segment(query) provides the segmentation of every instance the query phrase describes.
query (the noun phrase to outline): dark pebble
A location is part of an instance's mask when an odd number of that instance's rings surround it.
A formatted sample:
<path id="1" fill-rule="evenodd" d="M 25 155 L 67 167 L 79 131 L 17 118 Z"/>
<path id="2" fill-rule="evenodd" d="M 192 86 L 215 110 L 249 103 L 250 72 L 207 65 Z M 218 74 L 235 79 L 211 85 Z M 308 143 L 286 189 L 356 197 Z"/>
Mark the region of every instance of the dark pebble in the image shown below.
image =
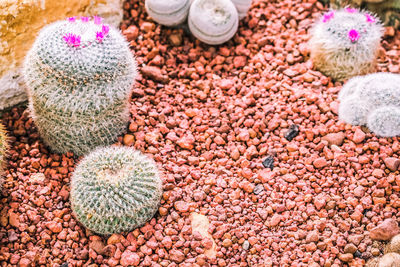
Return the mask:
<path id="1" fill-rule="evenodd" d="M 299 134 L 299 126 L 294 124 L 290 126 L 284 137 L 289 141 L 290 141 L 294 138 Z"/>
<path id="2" fill-rule="evenodd" d="M 274 166 L 274 157 L 270 155 L 271 156 L 267 156 L 262 163 L 265 168 L 270 168 L 272 170 Z"/>

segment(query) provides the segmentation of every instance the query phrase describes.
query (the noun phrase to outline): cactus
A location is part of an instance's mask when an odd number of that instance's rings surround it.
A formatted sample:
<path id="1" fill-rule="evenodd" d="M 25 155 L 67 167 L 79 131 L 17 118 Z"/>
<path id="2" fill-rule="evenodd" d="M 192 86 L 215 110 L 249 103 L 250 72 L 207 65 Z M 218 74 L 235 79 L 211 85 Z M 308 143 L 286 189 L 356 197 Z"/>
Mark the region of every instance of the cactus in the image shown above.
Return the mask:
<path id="1" fill-rule="evenodd" d="M 82 155 L 91 151 L 94 147 L 112 144 L 120 134 L 125 131 L 129 120 L 129 101 L 131 89 L 136 75 L 136 64 L 126 41 L 119 31 L 103 23 L 98 16 L 92 18 L 82 17 L 81 19 L 71 18 L 51 24 L 42 29 L 26 57 L 24 64 L 24 77 L 28 86 L 29 108 L 35 123 L 44 142 L 53 150 L 58 153 L 73 152 L 77 155 Z"/>
<path id="2" fill-rule="evenodd" d="M 162 182 L 159 176 L 157 168 L 153 160 L 132 148 L 126 147 L 113 147 L 99 148 L 87 155 L 78 165 L 72 176 L 71 183 L 71 205 L 75 216 L 84 226 L 93 231 L 100 234 L 109 234 L 129 231 L 142 225 L 147 221 L 154 216 L 158 208 L 162 193 Z"/>
<path id="3" fill-rule="evenodd" d="M 379 46 L 383 32 L 383 28 L 378 19 L 369 13 L 365 12 L 361 12 L 356 9 L 350 8 L 335 11 L 332 10 L 324 14 L 320 20 L 315 24 L 311 31 L 311 37 L 309 42 L 311 58 L 316 68 L 327 76 L 339 81 L 355 76 L 369 73 L 375 70 Z"/>
<path id="4" fill-rule="evenodd" d="M 394 236 L 388 244 L 386 245 L 385 249 L 385 253 L 395 252 L 396 253 L 400 253 L 400 234 Z"/>
<path id="5" fill-rule="evenodd" d="M 145 6 L 147 13 L 151 16 L 153 20 L 160 24 L 167 26 L 175 26 L 183 23 L 186 19 L 189 12 L 190 0 L 167 0 L 169 1 L 161 0 L 145 0 Z"/>
<path id="6" fill-rule="evenodd" d="M 377 266 L 382 267 L 395 267 L 399 266 L 400 260 L 400 254 L 394 253 L 390 253 L 383 255 L 379 260 L 379 262 Z"/>
<path id="7" fill-rule="evenodd" d="M 380 136 L 387 137 L 400 136 L 400 75 L 389 73 L 375 73 L 360 77 L 355 77 L 349 80 L 343 87 L 339 95 L 340 104 L 339 107 L 339 118 L 348 123 L 354 125 L 366 125 L 373 132 Z"/>
<path id="8" fill-rule="evenodd" d="M 8 144 L 7 135 L 4 125 L 0 124 L 0 190 L 2 189 L 3 181 L 3 174 L 4 170 L 3 169 L 5 164 L 5 160 L 8 148 Z"/>
<path id="9" fill-rule="evenodd" d="M 235 34 L 238 28 L 239 20 L 238 13 L 233 3 L 229 0 L 194 0 L 190 8 L 188 19 L 188 23 L 190 30 L 194 36 L 203 42 L 212 45 L 221 44 L 231 39 Z"/>
<path id="10" fill-rule="evenodd" d="M 238 12 L 239 18 L 240 19 L 244 19 L 242 18 L 246 17 L 247 13 L 251 6 L 252 2 L 252 0 L 231 0 L 235 6 Z"/>

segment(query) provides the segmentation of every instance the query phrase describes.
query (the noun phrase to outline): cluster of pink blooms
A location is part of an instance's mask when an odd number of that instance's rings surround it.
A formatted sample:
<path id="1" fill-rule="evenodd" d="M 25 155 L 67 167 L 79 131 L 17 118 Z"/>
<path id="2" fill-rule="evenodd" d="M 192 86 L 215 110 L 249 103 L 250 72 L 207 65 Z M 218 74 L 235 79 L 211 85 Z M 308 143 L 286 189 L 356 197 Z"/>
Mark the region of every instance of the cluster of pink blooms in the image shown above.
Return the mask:
<path id="1" fill-rule="evenodd" d="M 64 41 L 70 46 L 77 47 L 79 47 L 81 43 L 81 36 L 75 34 L 69 33 L 68 33 L 63 36 Z M 96 33 L 96 39 L 98 42 L 102 42 L 109 32 L 110 29 L 108 25 L 102 25 L 102 30 L 97 32 Z M 102 22 L 102 18 L 98 16 L 94 16 L 93 18 L 94 22 L 96 25 L 100 25 Z M 83 22 L 89 22 L 90 18 L 91 17 L 82 17 L 79 19 Z M 73 17 L 71 17 L 67 19 L 70 22 L 75 22 L 77 18 Z"/>
<path id="2" fill-rule="evenodd" d="M 81 42 L 81 37 L 78 35 L 70 33 L 68 33 L 63 36 L 64 41 L 70 46 L 77 47 L 79 47 Z"/>
<path id="3" fill-rule="evenodd" d="M 354 43 L 354 42 L 358 41 L 360 37 L 360 33 L 355 29 L 351 29 L 348 33 L 348 37 L 350 41 Z M 329 11 L 323 15 L 322 22 L 325 23 L 329 21 L 334 18 L 334 11 Z M 366 19 L 368 23 L 375 23 L 376 21 L 375 17 L 374 17 L 369 14 L 365 14 Z M 345 8 L 346 12 L 351 13 L 356 13 L 357 11 L 357 9 L 353 8 Z"/>

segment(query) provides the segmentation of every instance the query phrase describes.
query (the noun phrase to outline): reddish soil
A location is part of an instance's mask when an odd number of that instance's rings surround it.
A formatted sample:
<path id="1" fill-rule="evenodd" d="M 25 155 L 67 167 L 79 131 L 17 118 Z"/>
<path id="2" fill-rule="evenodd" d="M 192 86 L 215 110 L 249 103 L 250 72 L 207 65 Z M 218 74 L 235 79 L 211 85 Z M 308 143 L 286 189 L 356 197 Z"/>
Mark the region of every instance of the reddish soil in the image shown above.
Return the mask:
<path id="1" fill-rule="evenodd" d="M 128 133 L 118 141 L 150 154 L 158 163 L 164 174 L 164 196 L 158 214 L 143 227 L 128 233 L 103 237 L 88 232 L 72 216 L 69 201 L 70 176 L 78 160 L 72 154 L 62 155 L 51 154 L 42 142 L 24 107 L 14 108 L 1 117 L 9 130 L 11 147 L 0 210 L 0 266 L 68 266 L 114 266 L 118 265 L 165 266 L 350 266 L 362 266 L 369 258 L 380 253 L 376 241 L 372 241 L 368 231 L 385 219 L 400 217 L 400 178 L 398 170 L 393 171 L 393 160 L 384 160 L 389 157 L 397 158 L 400 147 L 399 138 L 378 138 L 366 129 L 348 125 L 338 120 L 336 99 L 342 83 L 335 83 L 312 68 L 306 44 L 308 28 L 324 9 L 316 0 L 254 1 L 253 8 L 242 22 L 238 34 L 229 42 L 221 46 L 213 47 L 202 44 L 181 29 L 169 29 L 153 23 L 144 11 L 143 1 L 132 0 L 124 4 L 126 12 L 122 30 L 131 43 L 142 73 L 137 82 L 132 98 L 132 119 Z M 379 59 L 379 71 L 399 72 L 400 52 L 400 34 L 389 30 L 389 35 L 397 34 L 396 38 L 385 36 Z M 198 230 L 192 232 L 191 219 L 195 211 L 209 219 L 208 237 Z M 300 133 L 290 142 L 284 137 L 291 124 L 299 125 Z M 262 162 L 269 155 L 274 156 L 274 170 L 263 167 Z M 208 258 L 213 239 L 215 244 L 214 257 Z"/>

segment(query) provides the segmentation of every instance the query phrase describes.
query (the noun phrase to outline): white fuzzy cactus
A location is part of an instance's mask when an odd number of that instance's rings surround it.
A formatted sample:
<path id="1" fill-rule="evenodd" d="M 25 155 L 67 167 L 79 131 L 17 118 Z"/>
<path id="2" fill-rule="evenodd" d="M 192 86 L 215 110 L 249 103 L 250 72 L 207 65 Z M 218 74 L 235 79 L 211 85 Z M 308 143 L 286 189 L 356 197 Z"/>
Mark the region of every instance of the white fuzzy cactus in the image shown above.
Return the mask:
<path id="1" fill-rule="evenodd" d="M 365 125 L 373 132 L 379 136 L 386 137 L 391 137 L 400 135 L 400 75 L 389 73 L 376 73 L 363 76 L 355 77 L 349 80 L 343 87 L 339 95 L 340 104 L 339 107 L 339 118 L 348 123 L 354 125 Z"/>
<path id="2" fill-rule="evenodd" d="M 233 3 L 229 0 L 194 0 L 190 8 L 188 19 L 188 23 L 190 30 L 194 36 L 203 42 L 212 45 L 216 45 L 221 44 L 231 39 L 235 34 L 238 28 L 239 20 L 238 13 Z"/>
<path id="3" fill-rule="evenodd" d="M 90 18 L 84 17 L 79 19 L 73 18 L 53 23 L 42 29 L 26 58 L 24 68 L 24 77 L 28 86 L 29 106 L 34 121 L 44 142 L 54 151 L 60 153 L 73 152 L 77 155 L 84 155 L 96 147 L 112 144 L 126 129 L 129 121 L 130 94 L 136 75 L 136 63 L 125 39 L 118 30 L 103 23 L 99 17 Z"/>
<path id="4" fill-rule="evenodd" d="M 246 17 L 247 13 L 251 6 L 252 2 L 252 0 L 231 0 L 235 6 L 238 12 L 239 18 L 240 19 L 244 19 L 242 18 Z"/>
<path id="5" fill-rule="evenodd" d="M 147 13 L 151 16 L 153 20 L 160 24 L 167 26 L 174 26 L 178 25 L 182 23 L 186 20 L 189 10 L 191 1 L 189 0 L 145 0 L 145 6 Z"/>
<path id="6" fill-rule="evenodd" d="M 339 81 L 355 76 L 369 73 L 375 70 L 377 57 L 381 38 L 383 33 L 383 28 L 378 18 L 369 13 L 360 11 L 352 8 L 346 8 L 341 10 L 327 12 L 315 24 L 311 31 L 311 38 L 309 42 L 311 57 L 316 68 L 323 73 Z"/>

